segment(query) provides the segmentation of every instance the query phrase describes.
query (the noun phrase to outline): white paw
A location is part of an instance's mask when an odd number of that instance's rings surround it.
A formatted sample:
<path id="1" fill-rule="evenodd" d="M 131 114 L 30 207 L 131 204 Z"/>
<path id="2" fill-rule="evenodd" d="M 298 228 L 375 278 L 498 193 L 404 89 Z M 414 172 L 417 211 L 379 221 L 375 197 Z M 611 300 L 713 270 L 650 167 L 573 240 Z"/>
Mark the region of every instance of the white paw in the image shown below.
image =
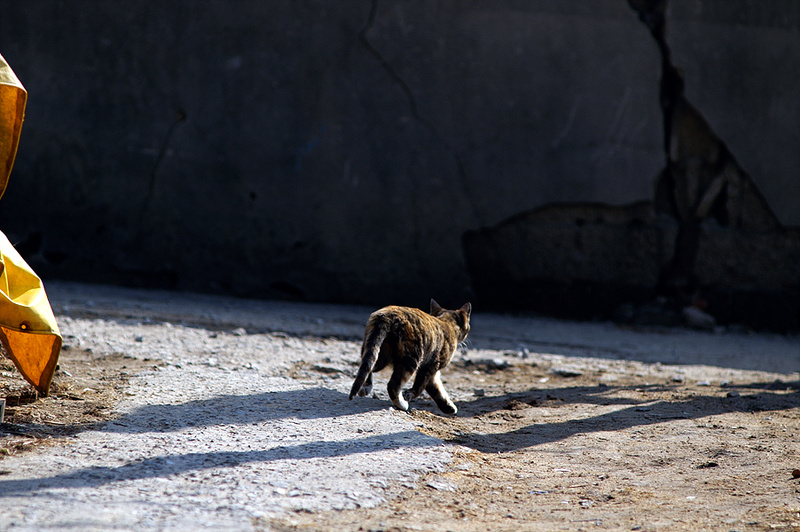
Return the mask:
<path id="1" fill-rule="evenodd" d="M 400 410 L 404 411 L 408 411 L 409 407 L 408 401 L 403 397 L 406 394 L 404 393 L 399 396 L 393 401 L 394 406 Z"/>

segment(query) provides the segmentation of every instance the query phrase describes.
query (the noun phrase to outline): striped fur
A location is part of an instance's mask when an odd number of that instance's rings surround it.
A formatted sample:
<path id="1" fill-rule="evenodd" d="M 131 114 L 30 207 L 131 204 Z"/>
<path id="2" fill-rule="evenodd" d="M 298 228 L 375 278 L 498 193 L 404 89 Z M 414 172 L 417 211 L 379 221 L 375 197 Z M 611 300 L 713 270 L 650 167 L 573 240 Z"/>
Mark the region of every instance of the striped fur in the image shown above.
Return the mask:
<path id="1" fill-rule="evenodd" d="M 361 354 L 361 364 L 350 392 L 349 398 L 369 395 L 372 390 L 372 374 L 390 365 L 394 368 L 388 384 L 388 395 L 397 409 L 408 411 L 408 402 L 427 391 L 444 413 L 454 414 L 458 411 L 442 385 L 440 371 L 448 365 L 460 342 L 464 341 L 470 329 L 471 304 L 467 303 L 458 310 L 445 310 L 432 299 L 430 314 L 414 308 L 395 306 L 385 307 L 373 313 L 367 323 Z M 402 387 L 413 375 L 414 381 L 410 389 L 401 394 Z"/>

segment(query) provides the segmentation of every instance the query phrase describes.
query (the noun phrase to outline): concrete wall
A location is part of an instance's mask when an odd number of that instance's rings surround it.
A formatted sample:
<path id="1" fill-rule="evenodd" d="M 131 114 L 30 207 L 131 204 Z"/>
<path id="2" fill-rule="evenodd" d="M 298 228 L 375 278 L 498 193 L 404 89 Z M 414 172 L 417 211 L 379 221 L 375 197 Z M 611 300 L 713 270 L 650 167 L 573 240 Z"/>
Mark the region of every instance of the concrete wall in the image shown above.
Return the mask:
<path id="1" fill-rule="evenodd" d="M 659 93 L 660 59 L 650 34 L 626 1 L 375 1 L 346 2 L 134 0 L 128 2 L 4 0 L 0 17 L 0 50 L 29 91 L 28 110 L 16 167 L 0 209 L 0 225 L 42 276 L 261 296 L 421 305 L 432 295 L 453 306 L 473 294 L 461 247 L 461 235 L 551 202 L 601 202 L 619 205 L 653 198 L 653 181 L 665 162 Z M 797 90 L 800 55 L 799 22 L 791 2 L 696 1 L 669 12 L 675 20 L 675 64 L 687 68 L 687 94 L 725 137 L 784 223 L 800 224 L 800 165 L 796 126 L 800 121 Z M 787 66 L 765 70 L 764 55 Z M 707 44 L 698 54 L 693 47 L 697 35 Z M 733 19 L 734 4 L 751 8 Z M 773 119 L 752 120 L 769 109 Z M 759 78 L 775 74 L 774 85 Z"/>

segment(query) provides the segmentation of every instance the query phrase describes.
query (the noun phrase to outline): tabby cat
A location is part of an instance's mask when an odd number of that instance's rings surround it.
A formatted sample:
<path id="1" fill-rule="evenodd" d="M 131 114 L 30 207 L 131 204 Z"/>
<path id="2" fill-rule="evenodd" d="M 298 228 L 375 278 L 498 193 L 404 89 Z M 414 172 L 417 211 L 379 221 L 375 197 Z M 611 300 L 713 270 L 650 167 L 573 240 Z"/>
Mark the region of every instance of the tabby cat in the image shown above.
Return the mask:
<path id="1" fill-rule="evenodd" d="M 388 383 L 388 394 L 396 408 L 407 412 L 409 406 L 408 401 L 417 397 L 425 390 L 445 414 L 457 414 L 457 408 L 450 398 L 441 381 L 440 371 L 448 365 L 460 342 L 464 341 L 470 329 L 471 304 L 467 303 L 458 310 L 445 310 L 433 298 L 430 303 L 430 314 L 414 308 L 395 306 L 385 307 L 371 314 L 367 323 L 361 356 L 361 364 L 349 396 L 351 400 L 357 395 L 364 397 L 372 392 L 372 371 L 380 371 L 389 365 L 393 366 L 393 372 Z M 401 393 L 402 386 L 416 373 L 412 388 Z"/>

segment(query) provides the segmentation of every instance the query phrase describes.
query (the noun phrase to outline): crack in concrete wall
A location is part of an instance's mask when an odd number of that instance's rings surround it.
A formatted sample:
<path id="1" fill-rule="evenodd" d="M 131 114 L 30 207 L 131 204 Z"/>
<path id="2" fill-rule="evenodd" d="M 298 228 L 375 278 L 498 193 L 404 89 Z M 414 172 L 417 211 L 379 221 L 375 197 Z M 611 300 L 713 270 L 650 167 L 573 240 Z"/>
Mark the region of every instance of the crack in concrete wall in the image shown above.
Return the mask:
<path id="1" fill-rule="evenodd" d="M 378 9 L 378 0 L 372 0 L 370 10 L 367 21 L 358 34 L 359 43 L 377 60 L 380 65 L 401 90 L 407 99 L 412 117 L 426 129 L 445 149 L 452 158 L 456 166 L 459 187 L 470 208 L 472 216 L 478 226 L 483 226 L 484 222 L 475 200 L 475 196 L 471 190 L 465 165 L 462 158 L 451 142 L 449 142 L 432 122 L 420 114 L 415 95 L 403 78 L 369 39 L 367 33 L 374 27 Z"/>
<path id="2" fill-rule="evenodd" d="M 148 186 L 139 215 L 139 226 L 143 223 L 147 211 L 151 209 L 156 187 L 157 176 L 165 158 L 171 140 L 178 126 L 184 122 L 187 118 L 187 114 L 184 109 L 180 108 L 175 112 L 175 117 L 168 130 L 162 142 L 150 175 Z"/>
<path id="3" fill-rule="evenodd" d="M 618 206 L 599 203 L 552 203 L 513 216 L 494 226 L 463 234 L 464 255 L 480 304 L 501 309 L 518 308 L 571 318 L 602 318 L 642 324 L 677 325 L 683 320 L 692 325 L 707 327 L 709 323 L 738 323 L 780 331 L 796 331 L 800 325 L 799 289 L 800 231 L 783 227 L 760 191 L 698 109 L 685 97 L 683 73 L 673 62 L 666 32 L 668 0 L 627 0 L 655 39 L 660 54 L 661 72 L 659 97 L 663 120 L 663 166 L 656 181 L 654 200 Z M 699 314 L 703 317 L 703 325 L 691 319 Z"/>
<path id="4" fill-rule="evenodd" d="M 741 167 L 725 144 L 714 132 L 704 117 L 685 97 L 683 73 L 673 62 L 666 34 L 666 13 L 669 0 L 629 0 L 629 4 L 648 28 L 656 43 L 661 57 L 660 103 L 663 115 L 665 167 L 657 179 L 655 195 L 656 211 L 670 215 L 678 221 L 678 231 L 673 256 L 662 271 L 659 290 L 680 300 L 690 300 L 699 287 L 694 270 L 700 243 L 701 224 L 707 219 L 713 219 L 723 227 L 745 228 L 770 231 L 780 229 L 780 223 L 753 181 Z"/>

